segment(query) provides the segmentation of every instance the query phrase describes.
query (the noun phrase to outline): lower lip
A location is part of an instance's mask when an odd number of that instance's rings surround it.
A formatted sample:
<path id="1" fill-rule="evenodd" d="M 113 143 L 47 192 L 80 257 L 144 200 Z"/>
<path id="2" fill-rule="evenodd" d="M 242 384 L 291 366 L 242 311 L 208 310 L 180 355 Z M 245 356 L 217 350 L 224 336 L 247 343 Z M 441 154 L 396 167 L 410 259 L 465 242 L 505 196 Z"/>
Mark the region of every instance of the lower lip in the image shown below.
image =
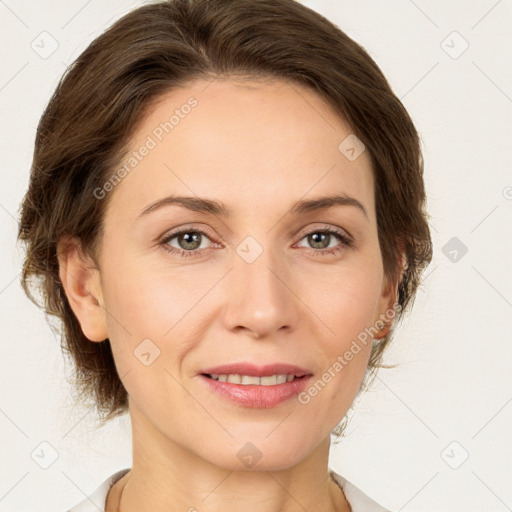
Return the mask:
<path id="1" fill-rule="evenodd" d="M 246 385 L 223 382 L 201 375 L 200 377 L 209 385 L 212 390 L 244 407 L 255 408 L 269 408 L 274 407 L 296 396 L 303 391 L 311 377 L 311 375 L 301 377 L 290 382 L 266 386 L 262 385 Z"/>

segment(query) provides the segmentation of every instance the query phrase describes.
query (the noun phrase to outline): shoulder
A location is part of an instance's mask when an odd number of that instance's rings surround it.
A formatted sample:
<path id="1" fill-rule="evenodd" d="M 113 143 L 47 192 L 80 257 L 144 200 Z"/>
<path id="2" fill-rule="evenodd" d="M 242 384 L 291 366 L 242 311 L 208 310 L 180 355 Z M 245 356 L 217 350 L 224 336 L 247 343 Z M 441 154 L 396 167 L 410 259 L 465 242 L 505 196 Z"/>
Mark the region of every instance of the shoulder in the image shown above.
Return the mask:
<path id="1" fill-rule="evenodd" d="M 65 512 L 97 512 L 99 511 L 104 512 L 108 492 L 113 485 L 130 470 L 130 468 L 126 468 L 115 473 L 102 482 L 91 495 L 85 498 L 76 505 L 67 511 Z"/>
<path id="2" fill-rule="evenodd" d="M 338 474 L 331 469 L 328 471 L 334 480 L 342 489 L 346 498 L 350 505 L 353 512 L 392 512 L 377 503 L 356 486 L 350 482 L 344 477 Z"/>

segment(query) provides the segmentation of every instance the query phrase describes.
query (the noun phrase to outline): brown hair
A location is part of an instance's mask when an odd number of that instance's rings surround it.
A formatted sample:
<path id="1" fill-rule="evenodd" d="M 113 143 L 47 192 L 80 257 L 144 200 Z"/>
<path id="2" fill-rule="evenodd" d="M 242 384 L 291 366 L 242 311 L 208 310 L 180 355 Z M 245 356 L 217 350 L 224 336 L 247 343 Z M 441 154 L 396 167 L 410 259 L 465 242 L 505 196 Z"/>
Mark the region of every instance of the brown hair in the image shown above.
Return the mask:
<path id="1" fill-rule="evenodd" d="M 93 404 L 106 421 L 126 412 L 128 408 L 127 394 L 117 373 L 109 340 L 101 343 L 91 342 L 85 337 L 64 293 L 60 280 L 56 246 L 61 236 L 68 235 L 80 241 L 83 252 L 97 264 L 105 213 L 111 194 L 101 201 L 95 197 L 94 190 L 104 182 L 125 155 L 130 138 L 154 101 L 173 88 L 196 78 L 236 75 L 282 79 L 308 87 L 325 100 L 348 124 L 370 153 L 373 168 L 378 235 L 385 274 L 398 284 L 398 320 L 413 301 L 422 271 L 432 260 L 432 246 L 424 203 L 423 162 L 418 134 L 405 108 L 392 91 L 382 72 L 366 51 L 326 18 L 293 0 L 169 0 L 142 6 L 125 15 L 91 43 L 63 75 L 40 120 L 37 130 L 29 186 L 20 208 L 20 224 L 18 239 L 26 243 L 26 255 L 23 265 L 21 283 L 28 297 L 39 306 L 30 292 L 32 278 L 40 279 L 37 288 L 43 297 L 45 314 L 57 317 L 63 325 L 62 350 L 71 355 L 75 368 L 75 387 L 81 400 L 93 398 Z M 382 355 L 391 338 L 391 333 L 373 346 L 368 369 L 382 368 Z"/>

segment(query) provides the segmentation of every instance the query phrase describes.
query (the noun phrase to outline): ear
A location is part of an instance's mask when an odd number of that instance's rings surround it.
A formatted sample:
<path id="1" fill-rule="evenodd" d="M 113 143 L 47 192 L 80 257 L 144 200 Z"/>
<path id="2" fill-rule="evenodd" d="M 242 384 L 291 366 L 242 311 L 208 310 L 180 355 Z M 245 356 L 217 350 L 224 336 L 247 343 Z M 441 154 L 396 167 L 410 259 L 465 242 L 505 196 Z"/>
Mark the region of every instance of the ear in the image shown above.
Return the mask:
<path id="1" fill-rule="evenodd" d="M 83 333 L 89 340 L 97 342 L 103 341 L 108 338 L 106 316 L 101 285 L 100 272 L 89 258 L 85 258 L 81 251 L 80 241 L 70 237 L 61 237 L 57 244 L 57 255 L 59 263 L 59 277 L 69 303 L 81 326 Z"/>
<path id="2" fill-rule="evenodd" d="M 398 302 L 398 287 L 404 274 L 406 261 L 405 256 L 399 254 L 398 257 L 400 264 L 398 276 L 392 279 L 385 275 L 377 312 L 378 316 L 375 320 L 374 325 L 378 328 L 382 327 L 378 335 L 379 339 L 384 338 L 389 332 L 393 324 L 396 311 L 396 306 Z"/>

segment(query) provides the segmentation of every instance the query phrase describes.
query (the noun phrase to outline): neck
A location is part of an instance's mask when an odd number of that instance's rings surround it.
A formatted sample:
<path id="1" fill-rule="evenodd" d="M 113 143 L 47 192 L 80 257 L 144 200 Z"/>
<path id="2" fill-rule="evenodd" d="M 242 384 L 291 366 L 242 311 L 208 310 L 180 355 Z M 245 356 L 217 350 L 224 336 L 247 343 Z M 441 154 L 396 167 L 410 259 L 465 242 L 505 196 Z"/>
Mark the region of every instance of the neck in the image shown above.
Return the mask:
<path id="1" fill-rule="evenodd" d="M 212 449 L 201 451 L 201 446 L 196 439 L 189 447 L 177 443 L 152 426 L 143 415 L 135 413 L 131 407 L 133 454 L 133 465 L 131 470 L 116 483 L 107 501 L 107 512 L 139 512 L 145 510 L 180 512 L 185 510 L 207 512 L 237 512 L 241 510 L 257 510 L 261 512 L 302 512 L 306 510 L 317 512 L 350 512 L 350 507 L 341 489 L 331 478 L 328 471 L 328 463 L 330 440 L 329 436 L 315 448 L 309 451 L 307 446 L 301 446 L 303 457 L 297 451 L 297 444 L 272 443 L 263 436 L 251 436 L 253 443 L 212 443 Z M 256 453 L 256 445 L 260 455 L 254 467 L 248 467 L 241 463 L 242 457 L 238 457 L 242 449 Z"/>
<path id="2" fill-rule="evenodd" d="M 128 483 L 130 472 L 129 472 L 119 480 L 111 489 L 107 496 L 105 512 L 128 512 L 134 510 L 140 510 L 139 505 L 134 505 L 134 501 L 128 496 L 122 497 Z M 352 512 L 352 510 L 339 486 L 335 481 L 331 479 L 328 486 L 328 499 L 326 499 L 324 505 L 320 505 L 316 504 L 313 509 L 310 505 L 305 507 L 297 501 L 297 507 L 289 509 L 292 510 L 318 510 L 324 512 Z M 190 506 L 187 510 L 192 511 L 198 510 Z M 167 507 L 165 510 L 176 510 Z M 160 507 L 153 510 L 162 510 Z"/>

